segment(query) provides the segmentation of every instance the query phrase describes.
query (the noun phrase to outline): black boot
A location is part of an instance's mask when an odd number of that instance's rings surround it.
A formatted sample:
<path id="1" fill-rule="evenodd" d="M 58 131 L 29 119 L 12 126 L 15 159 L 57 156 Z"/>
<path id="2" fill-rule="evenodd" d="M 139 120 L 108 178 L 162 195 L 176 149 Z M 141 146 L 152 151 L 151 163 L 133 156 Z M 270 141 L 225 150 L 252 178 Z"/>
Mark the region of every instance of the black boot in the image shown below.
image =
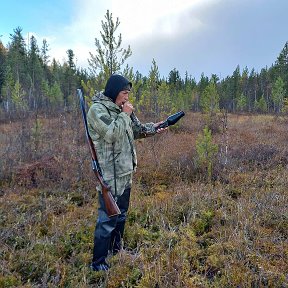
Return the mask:
<path id="1" fill-rule="evenodd" d="M 92 262 L 91 266 L 90 264 L 90 268 L 94 271 L 108 271 L 110 267 L 109 266 L 106 262 L 104 263 L 99 264 L 95 264 L 95 262 Z"/>
<path id="2" fill-rule="evenodd" d="M 110 249 L 109 249 L 113 254 L 114 255 L 118 253 L 121 249 L 125 225 L 127 212 L 129 206 L 130 194 L 131 190 L 130 188 L 126 188 L 123 193 L 118 199 L 117 203 L 120 209 L 121 213 L 118 217 L 117 220 L 115 228 L 112 232 L 111 235 Z"/>
<path id="3" fill-rule="evenodd" d="M 117 223 L 115 228 L 111 234 L 111 238 L 109 250 L 111 251 L 113 255 L 117 254 L 121 249 L 122 247 L 122 243 L 124 231 L 125 225 L 125 221 L 122 221 Z"/>
<path id="4" fill-rule="evenodd" d="M 105 260 L 108 254 L 109 246 L 111 237 L 107 238 L 103 238 L 99 239 L 95 238 L 94 240 L 93 257 L 92 261 L 96 263 L 104 263 Z"/>
<path id="5" fill-rule="evenodd" d="M 109 248 L 111 240 L 111 235 L 115 228 L 117 223 L 117 217 L 111 217 L 109 218 L 106 212 L 103 200 L 102 195 L 99 195 L 100 206 L 98 210 L 98 217 L 94 235 L 94 240 L 93 257 L 91 267 L 94 271 L 98 271 L 102 270 L 106 271 L 110 268 L 106 262 L 106 258 L 108 255 Z"/>

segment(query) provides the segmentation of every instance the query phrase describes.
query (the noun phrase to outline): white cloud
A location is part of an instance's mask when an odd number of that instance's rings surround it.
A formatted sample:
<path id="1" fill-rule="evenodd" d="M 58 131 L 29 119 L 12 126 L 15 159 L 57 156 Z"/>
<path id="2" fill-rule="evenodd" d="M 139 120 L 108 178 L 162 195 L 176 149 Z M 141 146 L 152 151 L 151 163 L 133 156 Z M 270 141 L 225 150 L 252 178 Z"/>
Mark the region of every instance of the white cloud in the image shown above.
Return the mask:
<path id="1" fill-rule="evenodd" d="M 57 29 L 53 31 L 54 39 L 51 43 L 51 54 L 57 59 L 66 59 L 66 51 L 72 48 L 77 58 L 77 62 L 79 66 L 87 67 L 88 64 L 89 52 L 95 53 L 95 37 L 100 39 L 101 23 L 107 10 L 111 11 L 115 22 L 117 17 L 120 19 L 120 25 L 117 31 L 122 34 L 123 42 L 123 47 L 131 46 L 133 53 L 140 54 L 145 51 L 141 49 L 143 42 L 153 40 L 150 44 L 155 43 L 153 39 L 160 40 L 178 38 L 180 34 L 186 34 L 201 28 L 203 25 L 200 19 L 194 14 L 188 13 L 193 9 L 197 10 L 200 7 L 216 0 L 181 0 L 177 1 L 173 0 L 148 0 L 144 1 L 138 0 L 127 0 L 123 1 L 115 0 L 74 0 L 73 13 L 69 25 Z M 134 47 L 141 50 L 136 53 Z M 153 55 L 151 54 L 150 58 L 152 62 Z"/>
<path id="2" fill-rule="evenodd" d="M 146 76 L 150 68 L 153 57 L 159 67 L 160 74 L 166 76 L 172 68 L 178 69 L 182 75 L 186 70 L 193 75 L 199 75 L 203 72 L 207 75 L 220 72 L 223 76 L 232 72 L 238 64 L 242 67 L 248 66 L 258 69 L 271 64 L 276 58 L 287 39 L 286 33 L 287 19 L 285 12 L 288 8 L 288 0 L 279 0 L 275 6 L 270 0 L 246 0 L 238 1 L 216 0 L 85 0 L 70 0 L 70 4 L 66 11 L 59 11 L 52 2 L 45 18 L 32 22 L 24 22 L 33 14 L 30 9 L 14 19 L 11 23 L 18 22 L 31 31 L 37 32 L 37 42 L 40 47 L 44 38 L 48 41 L 50 48 L 49 54 L 61 62 L 67 58 L 66 50 L 70 49 L 74 51 L 76 64 L 84 68 L 88 67 L 89 51 L 95 54 L 95 37 L 100 39 L 101 23 L 108 8 L 112 14 L 115 22 L 117 16 L 120 21 L 120 26 L 117 32 L 121 32 L 123 39 L 123 47 L 130 45 L 133 53 L 126 63 Z M 0 37 L 4 44 L 10 42 L 8 33 Z M 38 16 L 44 11 L 33 4 L 33 8 Z M 2 21 L 1 28 L 5 27 L 6 21 Z M 57 18 L 53 13 L 57 10 Z M 30 31 L 29 35 L 36 34 Z M 26 18 L 21 18 L 24 14 Z"/>
<path id="3" fill-rule="evenodd" d="M 114 12 L 118 14 L 121 20 L 121 30 L 127 39 L 138 39 L 146 36 L 159 35 L 167 35 L 172 36 L 182 31 L 186 30 L 187 26 L 182 27 L 181 23 L 187 19 L 186 11 L 190 10 L 192 7 L 196 7 L 209 0 L 184 0 L 180 1 L 170 0 L 163 0 L 157 1 L 153 0 L 139 1 L 128 0 L 130 1 L 115 1 Z M 195 18 L 190 20 L 194 27 L 188 27 L 191 28 L 197 28 L 201 23 Z"/>

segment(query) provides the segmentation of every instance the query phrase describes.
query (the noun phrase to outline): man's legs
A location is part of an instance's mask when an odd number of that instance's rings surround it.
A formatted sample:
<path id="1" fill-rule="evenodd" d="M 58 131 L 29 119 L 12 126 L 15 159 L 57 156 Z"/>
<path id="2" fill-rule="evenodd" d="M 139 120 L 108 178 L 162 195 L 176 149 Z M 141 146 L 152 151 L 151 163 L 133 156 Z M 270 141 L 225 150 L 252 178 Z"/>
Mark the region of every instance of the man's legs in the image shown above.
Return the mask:
<path id="1" fill-rule="evenodd" d="M 131 188 L 127 188 L 119 198 L 117 202 L 117 204 L 121 212 L 121 213 L 118 217 L 115 229 L 113 230 L 111 234 L 111 238 L 109 250 L 113 253 L 114 256 L 116 254 L 121 250 L 122 246 L 122 242 L 124 231 L 127 213 L 129 206 L 130 194 Z"/>
<path id="2" fill-rule="evenodd" d="M 94 244 L 92 266 L 92 270 L 108 270 L 108 266 L 105 260 L 108 254 L 108 251 L 111 250 L 115 255 L 121 248 L 121 244 L 123 236 L 127 212 L 129 206 L 130 192 L 130 188 L 124 190 L 124 193 L 118 198 L 117 203 L 121 213 L 119 216 L 114 216 L 109 218 L 106 211 L 103 199 L 102 194 L 99 194 L 99 202 L 98 217 L 94 235 Z"/>
<path id="3" fill-rule="evenodd" d="M 95 270 L 108 270 L 108 266 L 105 260 L 108 254 L 109 246 L 110 244 L 111 234 L 115 227 L 117 222 L 117 216 L 108 217 L 105 207 L 103 198 L 101 193 L 99 193 L 99 201 L 98 216 L 94 234 L 94 246 L 93 250 L 92 269 Z"/>

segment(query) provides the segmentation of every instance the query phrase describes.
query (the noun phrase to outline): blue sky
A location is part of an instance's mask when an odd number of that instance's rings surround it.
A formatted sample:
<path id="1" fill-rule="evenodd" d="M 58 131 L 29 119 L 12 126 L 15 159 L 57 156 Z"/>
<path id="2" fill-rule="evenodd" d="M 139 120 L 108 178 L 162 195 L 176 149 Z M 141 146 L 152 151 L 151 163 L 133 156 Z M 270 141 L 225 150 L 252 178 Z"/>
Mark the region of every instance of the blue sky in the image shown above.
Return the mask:
<path id="1" fill-rule="evenodd" d="M 7 40 L 7 34 L 12 33 L 14 29 L 18 26 L 22 27 L 24 31 L 38 31 L 41 33 L 50 33 L 49 29 L 53 29 L 53 27 L 60 25 L 66 25 L 70 20 L 70 16 L 72 10 L 70 6 L 71 1 L 65 0 L 57 0 L 43 1 L 31 0 L 23 1 L 11 0 L 1 1 L 1 21 L 0 19 L 1 27 L 1 34 L 5 36 L 5 40 Z"/>
<path id="2" fill-rule="evenodd" d="M 222 78 L 232 74 L 238 64 L 242 70 L 246 65 L 250 71 L 254 67 L 258 72 L 266 66 L 270 67 L 274 62 L 288 39 L 288 19 L 286 15 L 288 10 L 288 0 L 145 0 L 42 0 L 31 0 L 21 1 L 1 1 L 0 33 L 3 44 L 7 45 L 15 28 L 19 26 L 23 29 L 23 35 L 26 39 L 34 34 L 40 47 L 45 37 L 50 47 L 49 56 L 61 62 L 66 58 L 66 50 L 73 49 L 77 66 L 87 68 L 88 64 L 89 52 L 95 53 L 95 37 L 99 38 L 101 27 L 101 22 L 107 9 L 111 11 L 114 19 L 119 16 L 120 24 L 118 31 L 122 34 L 124 48 L 130 45 L 133 53 L 126 63 L 143 74 L 147 76 L 154 58 L 158 66 L 161 76 L 166 77 L 174 67 L 184 76 L 185 70 L 198 80 L 202 72 L 209 77 L 213 72 Z"/>

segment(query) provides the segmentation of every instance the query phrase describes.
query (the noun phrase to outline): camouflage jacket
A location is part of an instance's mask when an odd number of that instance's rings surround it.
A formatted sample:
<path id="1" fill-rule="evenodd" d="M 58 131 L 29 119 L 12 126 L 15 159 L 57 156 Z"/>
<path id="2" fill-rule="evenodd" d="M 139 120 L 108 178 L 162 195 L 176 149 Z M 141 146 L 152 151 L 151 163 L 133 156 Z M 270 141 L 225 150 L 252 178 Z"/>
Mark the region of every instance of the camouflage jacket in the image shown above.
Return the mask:
<path id="1" fill-rule="evenodd" d="M 107 181 L 113 179 L 114 175 L 118 178 L 132 173 L 136 168 L 137 164 L 137 160 L 134 140 L 156 134 L 154 123 L 150 123 L 142 124 L 133 113 L 131 117 L 126 113 L 121 111 L 120 107 L 118 106 L 102 93 L 99 93 L 92 98 L 93 102 L 87 114 L 87 118 L 89 133 L 95 146 L 98 159 L 103 174 L 103 178 Z"/>

